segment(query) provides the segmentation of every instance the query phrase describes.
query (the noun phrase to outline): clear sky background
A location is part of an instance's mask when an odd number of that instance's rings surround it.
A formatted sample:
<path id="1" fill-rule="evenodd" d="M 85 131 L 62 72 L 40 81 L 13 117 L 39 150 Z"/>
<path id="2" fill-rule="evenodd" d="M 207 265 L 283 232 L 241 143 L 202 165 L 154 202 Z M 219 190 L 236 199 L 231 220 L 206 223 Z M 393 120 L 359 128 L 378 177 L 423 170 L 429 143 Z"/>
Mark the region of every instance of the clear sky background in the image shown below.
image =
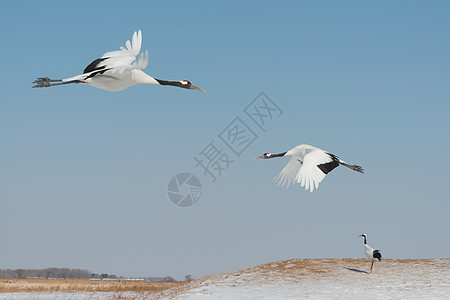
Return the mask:
<path id="1" fill-rule="evenodd" d="M 32 2 L 3 2 L 0 21 L 2 63 L 0 114 L 0 268 L 70 267 L 129 276 L 172 276 L 181 280 L 186 273 L 197 277 L 289 258 L 364 257 L 363 241 L 358 235 L 368 233 L 368 242 L 387 258 L 418 258 L 449 257 L 450 199 L 448 170 L 450 138 L 449 98 L 450 4 L 446 1 L 348 1 L 236 2 L 186 1 L 182 2 L 146 1 L 126 4 L 122 1 Z M 204 93 L 176 88 L 142 85 L 112 94 L 83 84 L 34 90 L 31 83 L 37 77 L 67 78 L 81 73 L 88 64 L 106 52 L 118 49 L 139 28 L 143 34 L 143 50 L 149 49 L 150 62 L 146 72 L 159 79 L 188 80 L 209 92 Z M 204 176 L 193 160 L 237 116 L 245 117 L 244 109 L 262 90 L 285 112 L 268 126 L 266 132 L 254 130 L 259 136 L 214 184 Z M 303 143 L 317 146 L 365 168 L 364 176 L 340 166 L 327 176 L 316 192 L 309 193 L 298 185 L 284 190 L 272 181 L 289 159 L 252 160 L 265 152 L 281 153 Z M 185 210 L 174 206 L 167 198 L 167 184 L 179 172 L 192 172 L 202 181 L 203 195 L 196 205 Z"/>

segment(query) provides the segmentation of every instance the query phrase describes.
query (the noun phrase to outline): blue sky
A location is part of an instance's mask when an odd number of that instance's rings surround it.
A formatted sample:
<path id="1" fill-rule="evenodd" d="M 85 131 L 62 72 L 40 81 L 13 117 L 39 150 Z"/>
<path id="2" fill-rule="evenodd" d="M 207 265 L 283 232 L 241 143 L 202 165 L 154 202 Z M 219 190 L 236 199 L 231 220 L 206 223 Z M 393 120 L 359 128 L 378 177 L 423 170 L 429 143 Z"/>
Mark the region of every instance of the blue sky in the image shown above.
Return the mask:
<path id="1" fill-rule="evenodd" d="M 2 57 L 0 113 L 0 237 L 0 268 L 37 268 L 64 266 L 132 276 L 203 276 L 282 259 L 318 257 L 364 257 L 361 233 L 368 233 L 368 243 L 381 250 L 385 258 L 449 257 L 450 243 L 448 238 L 450 199 L 446 166 L 450 142 L 449 133 L 449 7 L 447 1 L 363 1 L 222 2 L 198 1 L 186 3 L 143 2 L 125 7 L 123 3 L 77 1 L 76 5 L 50 2 L 4 3 L 0 12 Z M 149 49 L 150 62 L 146 72 L 159 79 L 188 80 L 206 90 L 208 94 L 168 87 L 136 86 L 116 94 L 81 85 L 32 90 L 31 83 L 36 77 L 67 78 L 78 74 L 92 61 L 108 51 L 119 49 L 137 28 L 143 30 L 143 49 Z M 263 90 L 284 112 L 269 124 L 265 133 L 254 127 L 258 137 L 213 184 L 201 171 L 193 160 L 237 116 L 250 123 L 242 110 Z M 289 160 L 285 158 L 254 162 L 253 158 L 265 152 L 281 153 L 303 143 L 318 146 L 366 169 L 364 176 L 341 167 L 331 172 L 312 195 L 299 186 L 284 190 L 271 181 Z M 175 207 L 167 198 L 167 184 L 179 172 L 191 172 L 201 180 L 204 194 L 195 206 L 185 209 Z"/>

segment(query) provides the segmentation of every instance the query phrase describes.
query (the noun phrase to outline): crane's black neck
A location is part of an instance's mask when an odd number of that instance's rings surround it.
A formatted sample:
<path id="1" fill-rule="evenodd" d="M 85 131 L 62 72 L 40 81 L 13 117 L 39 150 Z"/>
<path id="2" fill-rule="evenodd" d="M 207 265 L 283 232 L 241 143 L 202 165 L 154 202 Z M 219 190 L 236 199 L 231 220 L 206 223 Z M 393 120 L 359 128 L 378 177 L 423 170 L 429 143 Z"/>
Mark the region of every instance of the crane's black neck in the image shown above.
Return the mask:
<path id="1" fill-rule="evenodd" d="M 183 85 L 180 81 L 169 81 L 157 79 L 155 78 L 156 81 L 161 85 L 167 85 L 174 86 L 178 87 L 187 88 L 187 85 Z"/>
<path id="2" fill-rule="evenodd" d="M 286 156 L 284 155 L 288 152 L 282 152 L 284 153 L 275 154 L 271 154 L 270 157 L 267 158 L 270 158 L 279 157 Z"/>
<path id="3" fill-rule="evenodd" d="M 364 237 L 364 244 L 367 245 L 366 238 L 366 236 L 362 236 Z"/>

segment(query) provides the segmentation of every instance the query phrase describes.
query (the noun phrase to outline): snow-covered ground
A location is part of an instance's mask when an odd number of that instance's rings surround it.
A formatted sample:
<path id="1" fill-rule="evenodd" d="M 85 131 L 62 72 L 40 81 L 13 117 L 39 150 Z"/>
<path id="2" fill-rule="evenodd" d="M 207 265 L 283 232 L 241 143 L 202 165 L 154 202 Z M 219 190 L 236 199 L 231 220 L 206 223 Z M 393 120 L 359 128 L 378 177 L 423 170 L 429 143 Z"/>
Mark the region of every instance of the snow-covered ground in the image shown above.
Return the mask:
<path id="1" fill-rule="evenodd" d="M 0 299 L 77 299 L 172 299 L 181 300 L 214 299 L 450 299 L 450 259 L 434 259 L 398 260 L 384 259 L 380 262 L 375 263 L 372 275 L 367 272 L 370 267 L 370 261 L 363 259 L 294 259 L 290 260 L 275 262 L 238 271 L 209 277 L 157 294 L 126 292 L 120 294 L 99 292 L 91 293 L 66 293 L 38 294 L 20 293 L 0 294 Z"/>
<path id="2" fill-rule="evenodd" d="M 193 284 L 192 288 L 180 292 L 166 291 L 163 299 L 195 300 L 200 299 L 450 299 L 450 259 L 404 260 L 384 260 L 375 264 L 372 274 L 366 272 L 370 267 L 370 261 L 363 259 L 293 259 L 285 261 L 271 263 L 230 273 L 214 276 Z"/>

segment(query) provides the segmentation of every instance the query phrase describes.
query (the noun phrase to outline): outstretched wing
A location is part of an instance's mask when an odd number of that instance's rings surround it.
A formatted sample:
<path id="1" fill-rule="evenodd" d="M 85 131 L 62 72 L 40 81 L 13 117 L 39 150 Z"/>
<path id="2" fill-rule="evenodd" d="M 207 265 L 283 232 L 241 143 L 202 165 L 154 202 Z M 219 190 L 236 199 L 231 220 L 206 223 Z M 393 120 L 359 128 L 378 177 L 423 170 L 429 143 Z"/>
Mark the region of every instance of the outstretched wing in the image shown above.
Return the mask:
<path id="1" fill-rule="evenodd" d="M 112 51 L 106 53 L 101 57 L 104 58 L 125 57 L 134 57 L 134 58 L 139 54 L 142 42 L 142 34 L 140 29 L 138 32 L 134 32 L 132 38 L 132 44 L 128 39 L 126 42 L 126 48 L 122 46 L 121 45 L 120 50 Z"/>
<path id="2" fill-rule="evenodd" d="M 319 187 L 319 183 L 326 177 L 324 176 L 339 165 L 339 163 L 335 157 L 330 155 L 324 151 L 320 149 L 316 149 L 309 152 L 304 156 L 303 164 L 298 173 L 295 179 L 303 187 L 311 192 Z"/>
<path id="3" fill-rule="evenodd" d="M 103 55 L 102 58 L 96 60 L 89 65 L 84 71 L 85 74 L 90 72 L 89 77 L 92 77 L 98 74 L 108 74 L 122 73 L 127 70 L 138 69 L 143 69 L 147 67 L 148 63 L 148 51 L 141 54 L 136 62 L 136 59 L 140 52 L 142 41 L 142 34 L 140 29 L 138 32 L 134 32 L 131 43 L 129 39 L 126 42 L 126 47 L 121 46 L 119 50 L 108 52 Z"/>
<path id="4" fill-rule="evenodd" d="M 83 74 L 64 79 L 62 81 L 71 81 L 75 80 L 84 81 L 94 77 L 97 75 L 107 75 L 115 77 L 121 74 L 125 71 L 129 71 L 135 69 L 143 69 L 147 67 L 148 63 L 148 51 L 141 53 L 137 61 L 136 59 L 140 52 L 142 41 L 142 34 L 140 29 L 139 32 L 134 32 L 131 43 L 128 39 L 126 42 L 126 47 L 121 46 L 119 50 L 108 52 L 104 54 L 101 58 L 97 59 L 87 66 L 84 71 Z"/>
<path id="5" fill-rule="evenodd" d="M 292 156 L 289 162 L 275 178 L 275 181 L 280 185 L 281 183 L 282 187 L 284 187 L 288 188 L 290 185 L 295 183 L 295 179 L 297 174 L 302 166 L 302 162 L 298 156 Z"/>

